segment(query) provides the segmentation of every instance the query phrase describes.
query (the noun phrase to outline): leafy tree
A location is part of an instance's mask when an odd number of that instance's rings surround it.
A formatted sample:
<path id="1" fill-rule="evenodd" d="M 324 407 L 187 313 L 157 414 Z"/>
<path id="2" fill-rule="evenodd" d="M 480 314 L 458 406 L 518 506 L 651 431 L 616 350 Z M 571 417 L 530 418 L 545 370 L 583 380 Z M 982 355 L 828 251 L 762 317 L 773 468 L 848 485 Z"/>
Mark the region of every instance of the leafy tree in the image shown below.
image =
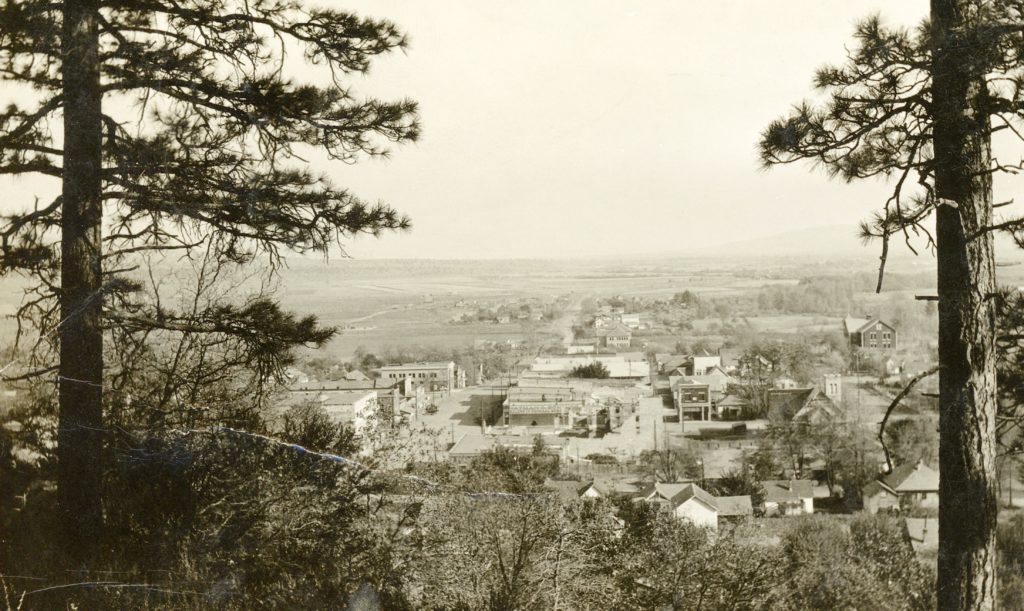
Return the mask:
<path id="1" fill-rule="evenodd" d="M 474 492 L 485 491 L 511 493 L 515 494 L 536 492 L 542 490 L 544 481 L 558 472 L 558 457 L 543 453 L 543 443 L 538 447 L 536 440 L 530 453 L 523 453 L 501 446 L 482 454 L 473 460 L 470 471 L 458 484 L 463 490 Z"/>
<path id="2" fill-rule="evenodd" d="M 755 449 L 751 451 L 744 451 L 742 459 L 749 467 L 752 474 L 758 480 L 776 479 L 784 475 L 784 468 L 781 464 L 776 454 L 773 441 L 766 437 L 762 437 Z"/>
<path id="3" fill-rule="evenodd" d="M 642 538 L 623 537 L 625 549 L 619 561 L 618 578 L 623 603 L 616 608 L 655 609 L 667 608 L 691 610 L 760 609 L 776 608 L 771 606 L 771 594 L 782 577 L 778 554 L 769 548 L 740 545 L 729 539 L 711 541 L 706 530 L 662 512 L 654 514 L 650 528 Z"/>
<path id="4" fill-rule="evenodd" d="M 589 379 L 606 379 L 610 376 L 610 372 L 605 364 L 599 361 L 584 365 L 579 365 L 573 368 L 569 373 L 569 377 Z"/>
<path id="5" fill-rule="evenodd" d="M 836 522 L 820 516 L 807 516 L 795 520 L 782 539 L 783 573 L 791 577 L 786 587 L 775 592 L 777 608 L 810 609 L 830 609 L 853 608 L 923 610 L 934 608 L 934 598 L 930 572 L 917 561 L 911 548 L 904 543 L 898 522 L 883 516 L 864 516 L 852 522 L 848 533 Z"/>
<path id="6" fill-rule="evenodd" d="M 551 577 L 542 561 L 557 531 L 560 508 L 558 503 L 546 497 L 499 498 L 452 495 L 437 498 L 438 511 L 431 511 L 423 525 L 422 545 L 426 551 L 413 566 L 417 583 L 424 584 L 416 596 L 416 608 L 484 609 L 551 608 L 541 603 L 539 586 Z"/>
<path id="7" fill-rule="evenodd" d="M 996 420 L 994 298 L 996 291 L 992 233 L 1022 229 L 1021 219 L 994 220 L 992 174 L 1020 169 L 992 158 L 992 134 L 999 131 L 1018 137 L 1024 94 L 1016 84 L 1021 75 L 1022 3 L 1018 1 L 932 0 L 930 21 L 915 31 L 887 27 L 875 16 L 857 26 L 856 43 L 843 66 L 826 66 L 818 71 L 814 85 L 829 98 L 825 104 L 802 103 L 788 116 L 772 123 L 763 134 L 760 146 L 764 164 L 772 165 L 808 159 L 847 181 L 879 176 L 894 180 L 893 191 L 880 212 L 862 226 L 862 236 L 882 243 L 877 289 L 881 289 L 890 240 L 901 239 L 911 247 L 911 234 L 922 236 L 937 258 L 940 422 L 940 498 L 939 609 L 989 609 L 995 604 L 996 456 Z M 934 214 L 934 234 L 924 222 Z"/>
<path id="8" fill-rule="evenodd" d="M 221 262 L 246 263 L 261 255 L 278 263 L 281 249 L 323 253 L 345 236 L 408 227 L 407 219 L 383 204 L 369 205 L 305 167 L 302 157 L 315 149 L 340 162 L 387 154 L 386 141 L 410 141 L 419 135 L 415 104 L 407 100 L 388 102 L 357 97 L 344 83 L 345 77 L 365 73 L 375 56 L 405 47 L 406 39 L 394 24 L 327 8 L 308 8 L 296 0 L 207 0 L 124 2 L 117 0 L 24 1 L 4 4 L 0 40 L 3 79 L 37 92 L 30 105 L 9 105 L 0 115 L 0 167 L 4 174 L 50 177 L 63 187 L 59 196 L 4 219 L 0 232 L 0 269 L 32 275 L 39 283 L 19 314 L 34 317 L 45 339 L 59 339 L 59 355 L 40 357 L 43 372 L 58 369 L 61 426 L 58 439 L 60 503 L 67 520 L 64 538 L 77 557 L 85 558 L 101 531 L 99 458 L 103 444 L 103 320 L 124 332 L 143 334 L 159 329 L 245 338 L 260 364 L 273 370 L 282 351 L 297 344 L 321 344 L 332 335 L 311 319 L 290 317 L 265 300 L 238 307 L 214 307 L 197 314 L 164 310 L 159 300 L 141 298 L 140 285 L 123 272 L 141 253 L 174 252 L 188 256 L 209 247 Z M 286 56 L 295 52 L 321 68 L 314 84 L 292 79 Z"/>
<path id="9" fill-rule="evenodd" d="M 320 405 L 313 403 L 305 403 L 291 408 L 284 414 L 281 435 L 282 439 L 313 450 L 329 452 L 348 457 L 358 455 L 362 445 L 357 438 L 354 429 L 348 425 L 332 421 L 325 410 Z"/>
<path id="10" fill-rule="evenodd" d="M 757 507 L 763 505 L 766 492 L 753 470 L 743 469 L 732 469 L 723 473 L 716 479 L 707 481 L 707 491 L 716 496 L 740 496 L 747 495 L 751 496 L 752 506 Z M 770 476 L 763 479 L 770 479 Z"/>
<path id="11" fill-rule="evenodd" d="M 673 483 L 684 480 L 702 478 L 702 473 L 699 453 L 689 447 L 681 447 L 671 446 L 666 448 L 651 450 L 645 450 L 638 456 L 638 468 L 644 478 L 652 481 Z"/>
<path id="12" fill-rule="evenodd" d="M 922 461 L 931 465 L 937 464 L 938 454 L 938 439 L 936 433 L 936 422 L 928 417 L 927 419 L 910 419 L 896 420 L 888 423 L 885 429 L 886 443 L 891 453 L 893 462 L 898 465 L 915 463 Z"/>
<path id="13" fill-rule="evenodd" d="M 675 293 L 672 298 L 672 302 L 684 307 L 693 307 L 699 300 L 696 294 L 688 290 L 679 293 Z"/>

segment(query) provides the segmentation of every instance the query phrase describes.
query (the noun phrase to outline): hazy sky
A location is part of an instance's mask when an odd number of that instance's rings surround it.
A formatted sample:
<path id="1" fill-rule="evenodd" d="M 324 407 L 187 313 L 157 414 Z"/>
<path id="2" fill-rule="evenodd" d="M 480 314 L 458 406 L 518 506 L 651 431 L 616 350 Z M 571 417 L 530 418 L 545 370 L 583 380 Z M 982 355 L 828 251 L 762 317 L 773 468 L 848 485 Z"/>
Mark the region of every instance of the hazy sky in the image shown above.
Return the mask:
<path id="1" fill-rule="evenodd" d="M 354 92 L 386 98 L 411 97 L 420 103 L 424 131 L 420 142 L 396 148 L 391 159 L 321 167 L 337 182 L 367 200 L 384 200 L 413 218 L 412 232 L 358 239 L 348 245 L 349 254 L 359 258 L 558 257 L 675 252 L 824 225 L 850 225 L 852 242 L 854 225 L 884 201 L 888 189 L 880 180 L 847 186 L 803 165 L 760 171 L 755 146 L 762 128 L 811 92 L 812 71 L 824 62 L 841 62 L 855 21 L 878 11 L 891 23 L 916 26 L 927 12 L 927 0 L 513 0 L 323 0 L 368 16 L 392 19 L 411 36 L 409 50 L 379 59 L 369 74 L 352 82 Z M 35 179 L 17 179 L 1 184 L 0 209 L 23 208 L 38 191 Z"/>
<path id="2" fill-rule="evenodd" d="M 877 1 L 767 0 L 666 1 L 518 0 L 514 2 L 469 0 L 364 0 L 344 4 L 364 14 L 393 19 L 411 35 L 411 49 L 378 62 L 359 88 L 382 96 L 408 95 L 420 102 L 424 129 L 421 142 L 395 150 L 391 160 L 330 170 L 333 177 L 367 199 L 381 198 L 413 217 L 413 232 L 355 241 L 348 250 L 356 257 L 544 257 L 675 251 L 820 225 L 850 224 L 851 228 L 886 198 L 884 182 L 846 185 L 804 165 L 762 171 L 757 166 L 756 141 L 766 123 L 809 94 L 813 70 L 824 62 L 842 60 L 855 20 L 879 11 L 890 22 L 916 26 L 927 11 L 926 0 Z"/>

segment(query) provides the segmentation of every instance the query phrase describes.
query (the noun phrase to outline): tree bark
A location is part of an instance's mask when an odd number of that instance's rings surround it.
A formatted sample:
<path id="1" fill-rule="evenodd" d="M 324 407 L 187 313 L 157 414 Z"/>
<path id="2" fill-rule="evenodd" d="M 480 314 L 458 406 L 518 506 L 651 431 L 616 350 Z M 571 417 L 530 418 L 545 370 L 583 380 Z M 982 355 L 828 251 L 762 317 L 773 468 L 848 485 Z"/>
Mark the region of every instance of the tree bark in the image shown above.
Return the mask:
<path id="1" fill-rule="evenodd" d="M 979 35 L 974 21 L 978 3 L 972 0 L 931 0 L 933 48 L 932 82 L 935 195 L 938 199 L 936 227 L 939 330 L 940 485 L 939 515 L 938 604 L 939 610 L 995 609 L 995 534 L 997 507 L 995 461 L 995 316 L 992 298 L 996 288 L 992 238 L 982 229 L 991 224 L 992 198 L 989 105 L 984 66 L 974 37 Z"/>
<path id="2" fill-rule="evenodd" d="M 102 202 L 101 197 L 101 98 L 99 79 L 97 0 L 66 0 L 64 4 L 62 42 L 62 71 L 64 103 L 64 157 L 62 203 L 61 281 L 60 300 L 61 320 L 60 329 L 58 464 L 58 502 L 64 528 L 63 536 L 71 562 L 77 565 L 89 560 L 102 535 L 102 508 L 101 501 L 103 430 L 102 410 L 101 249 Z"/>

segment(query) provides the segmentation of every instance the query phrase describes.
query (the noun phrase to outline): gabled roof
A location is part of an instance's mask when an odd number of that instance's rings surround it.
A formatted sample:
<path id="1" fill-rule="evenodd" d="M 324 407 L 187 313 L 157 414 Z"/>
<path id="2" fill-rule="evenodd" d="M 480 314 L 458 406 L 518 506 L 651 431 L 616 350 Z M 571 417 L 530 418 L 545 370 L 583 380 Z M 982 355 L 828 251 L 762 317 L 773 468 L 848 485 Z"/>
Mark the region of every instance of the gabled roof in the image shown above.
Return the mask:
<path id="1" fill-rule="evenodd" d="M 809 480 L 797 480 L 766 480 L 761 483 L 765 490 L 765 501 L 777 503 L 784 502 L 797 502 L 808 498 L 813 499 L 813 483 Z"/>
<path id="2" fill-rule="evenodd" d="M 724 496 L 714 497 L 718 510 L 719 516 L 727 517 L 738 516 L 747 516 L 753 514 L 751 498 L 748 494 L 740 496 Z"/>
<path id="3" fill-rule="evenodd" d="M 594 488 L 600 496 L 604 496 L 603 491 L 595 485 L 593 481 L 582 482 L 571 480 L 559 480 L 547 479 L 543 485 L 555 492 L 558 497 L 565 501 L 570 501 L 581 498 L 589 489 Z"/>
<path id="4" fill-rule="evenodd" d="M 771 389 L 768 393 L 768 413 L 777 418 L 782 418 L 786 420 L 792 420 L 799 411 L 809 402 L 815 389 L 811 388 L 799 388 L 795 389 Z"/>
<path id="5" fill-rule="evenodd" d="M 733 382 L 733 378 L 726 373 L 720 366 L 715 366 L 708 369 L 706 374 L 700 375 L 695 375 L 690 378 L 694 381 L 707 384 L 717 391 L 724 391 L 729 384 Z"/>
<path id="6" fill-rule="evenodd" d="M 668 372 L 680 368 L 684 368 L 688 365 L 692 364 L 692 357 L 685 355 L 671 355 L 662 362 L 662 370 Z"/>
<path id="7" fill-rule="evenodd" d="M 846 317 L 844 320 L 844 326 L 846 334 L 850 334 L 858 332 L 872 322 L 875 319 L 867 318 Z"/>
<path id="8" fill-rule="evenodd" d="M 717 351 L 724 365 L 730 362 L 735 362 L 742 356 L 743 352 L 741 349 L 735 348 L 729 348 L 722 347 Z"/>
<path id="9" fill-rule="evenodd" d="M 815 388 L 801 409 L 792 417 L 796 420 L 803 420 L 814 424 L 839 420 L 842 415 L 839 407 L 827 396 L 819 391 Z"/>
<path id="10" fill-rule="evenodd" d="M 617 323 L 612 326 L 600 329 L 596 334 L 600 336 L 617 335 L 631 335 L 632 331 L 629 327 L 620 323 Z"/>
<path id="11" fill-rule="evenodd" d="M 918 492 L 937 492 L 939 488 L 939 474 L 922 462 L 901 465 L 890 474 L 881 479 L 884 484 L 897 493 Z"/>
<path id="12" fill-rule="evenodd" d="M 685 485 L 675 496 L 671 498 L 672 507 L 675 508 L 687 502 L 692 499 L 695 499 L 709 508 L 718 512 L 718 508 L 715 498 L 696 484 L 691 483 Z"/>
<path id="13" fill-rule="evenodd" d="M 349 381 L 358 381 L 360 382 L 369 380 L 370 378 L 363 373 L 362 371 L 358 370 L 354 370 L 345 374 L 345 379 Z"/>
<path id="14" fill-rule="evenodd" d="M 680 386 L 708 386 L 708 382 L 702 382 L 686 376 L 670 376 L 669 379 L 671 387 L 674 388 Z"/>
<path id="15" fill-rule="evenodd" d="M 842 414 L 838 406 L 828 397 L 816 388 L 781 389 L 770 389 L 768 395 L 769 413 L 770 417 L 788 421 L 795 420 L 803 420 L 815 424 L 825 421 L 831 421 L 839 419 Z"/>
<path id="16" fill-rule="evenodd" d="M 878 480 L 875 480 L 864 486 L 862 491 L 862 495 L 864 498 L 868 498 L 883 494 L 887 494 L 896 496 L 896 493 L 887 486 Z"/>
<path id="17" fill-rule="evenodd" d="M 655 501 L 659 500 L 668 502 L 673 510 L 682 504 L 694 498 L 714 511 L 718 510 L 715 498 L 694 483 L 668 483 L 658 482 L 645 485 L 634 498 L 649 501 Z"/>
<path id="18" fill-rule="evenodd" d="M 861 318 L 848 317 L 844 319 L 844 326 L 847 334 L 860 333 L 865 331 L 869 327 L 879 323 L 894 330 L 896 329 L 878 317 Z"/>

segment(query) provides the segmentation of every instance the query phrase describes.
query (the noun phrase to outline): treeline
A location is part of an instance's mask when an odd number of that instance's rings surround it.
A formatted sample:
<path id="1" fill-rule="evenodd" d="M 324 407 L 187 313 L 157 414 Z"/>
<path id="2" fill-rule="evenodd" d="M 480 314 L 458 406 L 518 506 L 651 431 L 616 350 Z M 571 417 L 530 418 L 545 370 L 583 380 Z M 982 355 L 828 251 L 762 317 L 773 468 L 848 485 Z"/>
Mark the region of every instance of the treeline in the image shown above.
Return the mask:
<path id="1" fill-rule="evenodd" d="M 202 432 L 177 432 L 123 439 L 107 474 L 108 532 L 103 553 L 69 577 L 61 560 L 58 544 L 47 535 L 53 518 L 51 496 L 44 488 L 28 492 L 26 507 L 4 507 L 3 567 L 18 566 L 17 575 L 4 578 L 8 598 L 28 608 L 177 609 L 343 608 L 355 599 L 389 609 L 645 609 L 672 606 L 679 609 L 930 608 L 933 600 L 931 571 L 918 564 L 893 520 L 859 517 L 846 528 L 824 517 L 792 521 L 776 547 L 727 536 L 712 538 L 707 532 L 650 507 L 626 501 L 561 501 L 541 486 L 544 479 L 556 474 L 557 463 L 539 447 L 525 455 L 502 452 L 485 454 L 465 470 L 442 463 L 409 471 L 374 471 L 344 458 L 227 429 Z"/>
<path id="2" fill-rule="evenodd" d="M 795 314 L 827 314 L 837 316 L 851 315 L 858 316 L 864 313 L 856 310 L 863 305 L 865 294 L 874 292 L 878 276 L 868 273 L 857 273 L 846 275 L 815 276 L 802 279 L 797 283 L 788 285 L 781 284 L 764 286 L 754 293 L 711 300 L 702 300 L 699 315 L 704 316 L 722 315 L 717 302 L 729 303 L 728 313 L 734 315 L 752 315 L 768 313 Z M 893 291 L 915 289 L 927 289 L 934 286 L 934 274 L 897 274 L 886 274 L 885 281 L 885 291 Z"/>
<path id="3" fill-rule="evenodd" d="M 464 467 L 445 462 L 408 461 L 406 468 L 386 469 L 387 456 L 401 447 L 354 461 L 354 450 L 321 423 L 300 421 L 265 436 L 224 428 L 118 436 L 105 477 L 108 538 L 90 564 L 69 574 L 53 535 L 52 468 L 43 443 L 36 447 L 43 458 L 29 467 L 15 455 L 20 448 L 9 427 L 0 428 L 0 475 L 5 483 L 0 510 L 2 566 L 19 568 L 3 579 L 8 598 L 25 608 L 178 609 L 342 608 L 356 600 L 389 609 L 762 609 L 855 608 L 921 610 L 934 608 L 934 572 L 911 551 L 897 519 L 880 516 L 780 518 L 722 531 L 717 537 L 648 505 L 627 499 L 564 500 L 543 487 L 546 480 L 560 476 L 558 462 L 539 441 L 526 454 L 504 450 L 486 453 Z M 1023 521 L 1018 517 L 1006 524 L 1001 535 L 1002 595 L 1007 604 L 1024 597 L 1024 584 L 1016 572 L 1024 564 Z"/>

